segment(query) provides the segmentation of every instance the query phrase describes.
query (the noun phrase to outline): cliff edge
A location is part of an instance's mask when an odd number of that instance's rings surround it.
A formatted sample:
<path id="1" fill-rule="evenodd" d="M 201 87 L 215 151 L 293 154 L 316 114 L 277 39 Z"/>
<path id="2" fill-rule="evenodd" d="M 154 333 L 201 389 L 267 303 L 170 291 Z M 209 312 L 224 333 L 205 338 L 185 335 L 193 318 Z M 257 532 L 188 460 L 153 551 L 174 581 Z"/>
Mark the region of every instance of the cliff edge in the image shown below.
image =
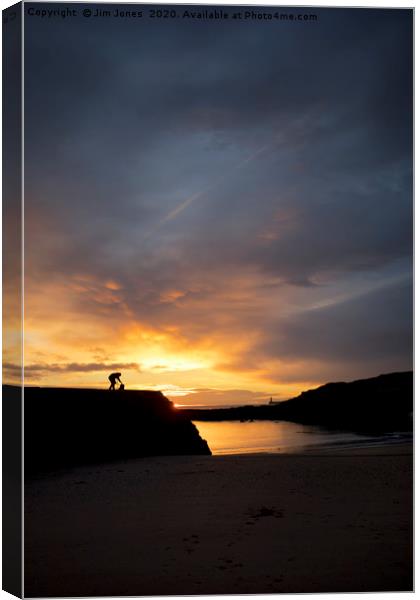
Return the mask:
<path id="1" fill-rule="evenodd" d="M 49 388 L 26 387 L 25 392 L 24 412 L 25 436 L 25 473 L 29 474 L 58 468 L 154 455 L 188 455 L 193 454 L 208 455 L 212 454 L 206 441 L 202 439 L 187 415 L 176 409 L 170 401 L 159 392 L 146 391 L 111 392 L 91 389 Z"/>

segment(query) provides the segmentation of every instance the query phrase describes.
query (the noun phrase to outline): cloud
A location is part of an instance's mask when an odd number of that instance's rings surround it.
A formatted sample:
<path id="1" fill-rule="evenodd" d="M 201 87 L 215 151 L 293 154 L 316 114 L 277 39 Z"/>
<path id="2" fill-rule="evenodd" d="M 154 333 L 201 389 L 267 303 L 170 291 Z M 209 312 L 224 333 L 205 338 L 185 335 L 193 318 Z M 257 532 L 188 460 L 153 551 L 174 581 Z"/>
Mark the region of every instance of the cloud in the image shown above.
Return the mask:
<path id="1" fill-rule="evenodd" d="M 33 345 L 66 342 L 100 344 L 112 361 L 123 354 L 110 354 L 107 342 L 116 353 L 128 331 L 150 331 L 149 339 L 138 336 L 141 351 L 166 352 L 205 351 L 212 355 L 214 367 L 235 377 L 252 372 L 263 381 L 316 379 L 343 374 L 411 365 L 409 289 L 393 285 L 397 277 L 411 277 L 412 239 L 412 11 L 402 10 L 317 9 L 317 24 L 241 23 L 138 22 L 95 20 L 86 30 L 84 18 L 52 23 L 35 19 L 27 19 L 25 176 L 27 322 L 36 332 Z M 78 356 L 68 372 L 88 373 L 91 356 Z M 51 359 L 50 376 L 66 372 L 63 364 Z M 34 357 L 29 373 L 48 373 Z M 371 292 L 380 279 L 383 292 Z M 156 356 L 156 365 L 167 365 L 163 357 Z M 134 358 L 138 353 L 135 340 L 131 345 Z"/>
<path id="2" fill-rule="evenodd" d="M 367 293 L 319 308 L 310 309 L 271 324 L 272 328 L 251 351 L 257 364 L 277 359 L 278 379 L 284 381 L 288 369 L 287 364 L 297 360 L 305 365 L 309 375 L 311 362 L 315 363 L 317 371 L 329 372 L 327 380 L 336 378 L 334 374 L 339 372 L 344 379 L 357 376 L 361 373 L 366 375 L 395 370 L 402 370 L 412 368 L 412 346 L 413 342 L 412 323 L 412 286 L 410 281 L 404 280 L 389 286 L 383 287 Z M 319 362 L 328 365 L 320 368 Z"/>
<path id="3" fill-rule="evenodd" d="M 38 363 L 25 365 L 24 370 L 25 378 L 29 379 L 43 377 L 56 373 L 79 373 L 102 372 L 108 373 L 120 369 L 141 371 L 140 366 L 136 363 L 65 363 L 55 363 L 51 364 L 45 363 Z M 15 377 L 20 376 L 22 372 L 21 365 L 10 363 L 4 363 L 3 368 L 6 374 Z"/>

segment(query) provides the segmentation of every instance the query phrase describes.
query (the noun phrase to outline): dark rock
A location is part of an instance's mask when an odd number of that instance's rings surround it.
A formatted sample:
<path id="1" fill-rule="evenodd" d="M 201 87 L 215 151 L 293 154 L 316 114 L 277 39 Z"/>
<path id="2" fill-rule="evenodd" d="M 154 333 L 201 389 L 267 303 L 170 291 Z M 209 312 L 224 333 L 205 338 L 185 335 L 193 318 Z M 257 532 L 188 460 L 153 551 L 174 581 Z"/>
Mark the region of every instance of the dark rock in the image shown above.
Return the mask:
<path id="1" fill-rule="evenodd" d="M 413 372 L 402 372 L 382 375 L 378 377 L 350 382 L 329 383 L 318 388 L 303 392 L 297 397 L 280 403 L 255 406 L 245 406 L 227 409 L 199 410 L 187 409 L 183 411 L 191 418 L 197 420 L 217 421 L 222 420 L 235 420 L 244 421 L 253 419 L 266 420 L 286 420 L 304 424 L 321 426 L 332 429 L 350 430 L 360 432 L 378 433 L 394 431 L 411 431 L 413 426 L 412 418 L 413 406 Z"/>
<path id="2" fill-rule="evenodd" d="M 155 455 L 188 455 L 192 454 L 211 455 L 206 441 L 202 440 L 196 428 L 185 414 L 175 408 L 172 403 L 159 392 L 145 391 L 127 391 L 123 393 L 86 389 L 26 387 L 25 392 L 24 412 L 25 462 L 25 475 L 58 468 Z"/>

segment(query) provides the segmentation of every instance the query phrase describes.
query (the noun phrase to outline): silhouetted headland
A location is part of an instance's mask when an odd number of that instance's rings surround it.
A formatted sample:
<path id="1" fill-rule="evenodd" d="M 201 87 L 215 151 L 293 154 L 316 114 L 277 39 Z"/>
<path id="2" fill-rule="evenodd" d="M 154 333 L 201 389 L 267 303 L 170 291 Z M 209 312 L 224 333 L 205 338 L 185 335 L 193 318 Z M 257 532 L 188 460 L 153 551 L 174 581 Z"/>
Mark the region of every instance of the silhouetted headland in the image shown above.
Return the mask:
<path id="1" fill-rule="evenodd" d="M 25 392 L 25 474 L 29 474 L 60 468 L 154 455 L 211 455 L 207 442 L 202 439 L 187 415 L 174 408 L 173 404 L 161 392 L 149 391 L 126 391 L 122 393 L 88 389 L 26 387 Z"/>
<path id="2" fill-rule="evenodd" d="M 299 396 L 279 403 L 255 406 L 243 406 L 224 409 L 183 409 L 183 413 L 192 419 L 206 421 L 239 420 L 283 420 L 329 428 L 362 432 L 379 433 L 387 431 L 412 431 L 413 391 L 413 371 L 381 375 L 377 377 L 350 382 L 328 383 L 318 388 L 302 392 Z"/>

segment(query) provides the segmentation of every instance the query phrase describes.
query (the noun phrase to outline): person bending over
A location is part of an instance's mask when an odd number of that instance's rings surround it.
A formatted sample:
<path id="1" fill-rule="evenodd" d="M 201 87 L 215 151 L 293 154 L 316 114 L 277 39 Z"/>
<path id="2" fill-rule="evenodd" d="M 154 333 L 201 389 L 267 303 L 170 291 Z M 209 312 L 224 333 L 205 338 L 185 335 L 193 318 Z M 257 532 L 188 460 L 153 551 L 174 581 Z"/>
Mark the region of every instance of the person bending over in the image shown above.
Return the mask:
<path id="1" fill-rule="evenodd" d="M 121 373 L 117 373 L 119 372 L 115 373 L 111 373 L 108 378 L 110 382 L 110 385 L 109 390 L 111 391 L 115 391 L 116 388 L 115 387 L 117 380 L 121 385 L 122 383 L 120 377 L 121 377 Z"/>

